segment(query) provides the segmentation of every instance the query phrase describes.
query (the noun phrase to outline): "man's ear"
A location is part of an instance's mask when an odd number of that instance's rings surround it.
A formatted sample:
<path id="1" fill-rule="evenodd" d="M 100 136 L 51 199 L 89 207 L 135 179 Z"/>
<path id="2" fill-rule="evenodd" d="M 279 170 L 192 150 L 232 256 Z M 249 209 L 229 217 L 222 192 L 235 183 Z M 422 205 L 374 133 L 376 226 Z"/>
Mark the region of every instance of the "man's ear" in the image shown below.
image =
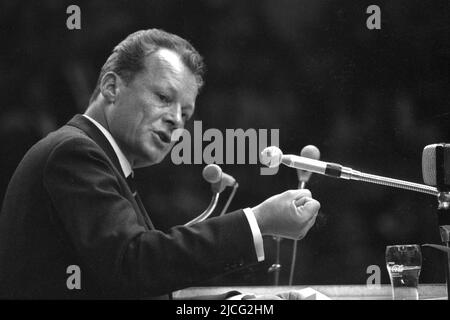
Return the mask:
<path id="1" fill-rule="evenodd" d="M 119 75 L 118 76 L 115 72 L 109 71 L 102 77 L 100 85 L 100 91 L 101 93 L 108 103 L 113 103 L 117 100 L 117 96 L 120 90 L 120 86 L 122 82 L 122 80 Z"/>

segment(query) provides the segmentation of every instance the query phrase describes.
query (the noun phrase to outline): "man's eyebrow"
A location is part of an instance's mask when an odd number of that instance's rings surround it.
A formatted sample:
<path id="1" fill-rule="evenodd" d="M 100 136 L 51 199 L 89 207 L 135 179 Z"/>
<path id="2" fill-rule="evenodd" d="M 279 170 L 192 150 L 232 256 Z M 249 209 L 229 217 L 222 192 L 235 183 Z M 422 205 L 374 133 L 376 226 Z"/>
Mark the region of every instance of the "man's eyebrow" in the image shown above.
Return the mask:
<path id="1" fill-rule="evenodd" d="M 184 109 L 194 110 L 195 108 L 195 99 L 193 102 L 189 101 L 185 103 L 187 104 L 183 104 L 182 107 Z"/>
<path id="2" fill-rule="evenodd" d="M 153 89 L 167 91 L 169 91 L 171 95 L 178 95 L 178 88 L 172 84 L 171 85 L 170 81 L 165 81 L 162 83 L 153 85 Z M 188 103 L 183 105 L 182 107 L 194 110 L 195 108 L 195 101 L 192 103 Z"/>
<path id="3" fill-rule="evenodd" d="M 189 109 L 187 110 L 193 110 L 191 111 L 195 110 L 195 104 L 192 104 L 190 103 L 182 107 Z"/>
<path id="4" fill-rule="evenodd" d="M 160 78 L 164 80 L 159 83 L 154 83 L 150 84 L 150 88 L 157 90 L 170 91 L 171 94 L 173 94 L 177 93 L 177 87 L 170 83 L 170 80 L 162 78 Z"/>

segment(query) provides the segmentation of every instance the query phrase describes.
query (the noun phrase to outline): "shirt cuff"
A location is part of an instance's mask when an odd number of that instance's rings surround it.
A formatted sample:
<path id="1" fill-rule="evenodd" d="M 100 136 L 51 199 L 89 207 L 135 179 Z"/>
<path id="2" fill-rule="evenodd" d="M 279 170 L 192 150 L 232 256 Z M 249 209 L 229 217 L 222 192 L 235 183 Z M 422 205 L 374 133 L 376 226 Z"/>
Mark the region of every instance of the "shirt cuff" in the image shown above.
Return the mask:
<path id="1" fill-rule="evenodd" d="M 265 259 L 263 241 L 262 235 L 260 231 L 260 229 L 257 223 L 255 216 L 253 212 L 250 208 L 245 208 L 243 210 L 248 221 L 250 226 L 253 237 L 254 244 L 258 262 L 264 261 Z"/>

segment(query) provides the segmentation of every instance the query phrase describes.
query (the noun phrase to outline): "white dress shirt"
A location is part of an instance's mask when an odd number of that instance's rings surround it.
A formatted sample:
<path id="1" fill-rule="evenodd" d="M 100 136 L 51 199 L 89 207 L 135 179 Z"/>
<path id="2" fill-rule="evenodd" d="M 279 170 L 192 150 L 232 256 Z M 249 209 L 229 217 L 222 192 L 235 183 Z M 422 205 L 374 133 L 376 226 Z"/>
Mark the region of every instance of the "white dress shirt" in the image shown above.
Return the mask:
<path id="1" fill-rule="evenodd" d="M 119 160 L 120 165 L 125 176 L 134 175 L 131 165 L 112 136 L 107 129 L 106 129 L 99 123 L 95 120 L 85 114 L 83 116 L 92 122 L 104 135 L 109 142 L 116 154 Z M 253 236 L 253 240 L 257 257 L 258 262 L 264 261 L 265 257 L 264 252 L 263 241 L 261 233 L 254 214 L 250 207 L 243 210 L 247 219 Z"/>

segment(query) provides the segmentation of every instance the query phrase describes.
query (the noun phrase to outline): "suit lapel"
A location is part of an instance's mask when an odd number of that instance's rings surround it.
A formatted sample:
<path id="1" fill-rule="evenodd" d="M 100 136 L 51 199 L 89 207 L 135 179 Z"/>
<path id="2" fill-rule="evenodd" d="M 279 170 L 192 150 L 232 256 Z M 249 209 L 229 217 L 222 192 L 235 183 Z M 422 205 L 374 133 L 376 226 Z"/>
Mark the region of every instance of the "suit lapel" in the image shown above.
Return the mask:
<path id="1" fill-rule="evenodd" d="M 143 204 L 139 195 L 139 193 L 136 193 L 135 199 L 142 213 L 147 226 L 150 230 L 155 229 L 155 228 L 150 219 Z"/>
<path id="2" fill-rule="evenodd" d="M 68 123 L 68 125 L 73 126 L 83 131 L 100 146 L 102 150 L 106 153 L 108 157 L 113 163 L 115 167 L 119 172 L 124 179 L 126 178 L 123 172 L 118 158 L 114 150 L 111 145 L 107 139 L 99 129 L 90 121 L 82 115 L 78 114 L 71 119 Z"/>
<path id="3" fill-rule="evenodd" d="M 67 124 L 67 125 L 75 127 L 81 130 L 87 134 L 92 140 L 94 140 L 106 154 L 113 164 L 126 183 L 126 178 L 123 172 L 118 158 L 114 150 L 109 142 L 102 132 L 90 121 L 82 115 L 78 114 L 71 119 Z M 143 219 L 145 224 L 150 230 L 155 229 L 152 223 L 138 194 L 133 198 L 133 206 L 137 209 L 138 213 Z"/>

